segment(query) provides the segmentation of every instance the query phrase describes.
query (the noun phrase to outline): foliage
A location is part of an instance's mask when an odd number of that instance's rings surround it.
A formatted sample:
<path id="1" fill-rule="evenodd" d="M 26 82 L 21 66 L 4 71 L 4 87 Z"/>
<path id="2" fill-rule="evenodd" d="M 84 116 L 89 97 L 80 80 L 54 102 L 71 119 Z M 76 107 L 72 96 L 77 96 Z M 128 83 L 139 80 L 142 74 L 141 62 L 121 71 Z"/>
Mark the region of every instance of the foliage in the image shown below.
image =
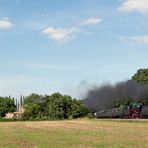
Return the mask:
<path id="1" fill-rule="evenodd" d="M 90 112 L 88 110 L 82 102 L 83 101 L 79 101 L 75 99 L 73 101 L 72 110 L 72 114 L 71 114 L 73 118 L 77 118 L 83 116 L 84 116 Z"/>
<path id="2" fill-rule="evenodd" d="M 26 109 L 24 116 L 24 119 L 32 119 L 36 118 L 40 110 L 40 106 L 36 104 L 30 103 L 28 104 L 27 105 L 25 109 Z"/>
<path id="3" fill-rule="evenodd" d="M 135 73 L 132 77 L 132 80 L 134 80 L 141 83 L 148 83 L 148 68 L 146 69 L 139 69 L 136 74 Z"/>
<path id="4" fill-rule="evenodd" d="M 14 99 L 13 99 L 10 97 L 0 97 L 0 117 L 4 117 L 6 114 L 6 113 L 10 112 L 14 112 L 16 109 L 15 102 L 14 104 Z"/>
<path id="5" fill-rule="evenodd" d="M 137 74 L 136 72 L 132 77 L 132 80 L 136 81 L 143 84 L 148 84 L 148 67 L 147 69 L 145 68 L 146 69 L 141 69 L 137 70 Z M 137 102 L 141 102 L 145 104 L 148 104 L 148 98 L 142 98 L 144 99 L 140 99 L 142 100 Z"/>
<path id="6" fill-rule="evenodd" d="M 82 117 L 88 114 L 88 110 L 85 106 L 80 100 L 72 99 L 70 96 L 66 95 L 62 95 L 59 93 L 55 93 L 50 96 L 46 95 L 47 96 L 43 96 L 35 94 L 31 94 L 30 96 L 26 97 L 24 101 L 25 107 L 25 112 L 23 116 L 23 119 L 27 120 L 31 120 L 38 119 L 36 120 L 45 119 L 65 119 Z"/>
<path id="7" fill-rule="evenodd" d="M 25 96 L 24 103 L 25 104 L 27 104 L 32 103 L 37 104 L 41 102 L 42 100 L 42 96 L 34 93 L 32 93 L 32 94 L 26 97 Z"/>

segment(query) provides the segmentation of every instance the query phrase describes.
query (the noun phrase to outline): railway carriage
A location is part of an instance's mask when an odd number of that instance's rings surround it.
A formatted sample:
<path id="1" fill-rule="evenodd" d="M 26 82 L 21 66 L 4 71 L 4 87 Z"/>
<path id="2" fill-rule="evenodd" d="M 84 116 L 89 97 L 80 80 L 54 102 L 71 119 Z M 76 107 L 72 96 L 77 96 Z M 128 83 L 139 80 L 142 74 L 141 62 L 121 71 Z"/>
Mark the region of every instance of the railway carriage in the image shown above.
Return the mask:
<path id="1" fill-rule="evenodd" d="M 137 104 L 130 104 L 129 106 L 125 107 L 116 108 L 105 110 L 100 111 L 96 113 L 96 118 L 123 118 L 128 119 L 143 118 L 148 118 L 148 105 L 144 105 L 144 104 L 139 103 Z"/>

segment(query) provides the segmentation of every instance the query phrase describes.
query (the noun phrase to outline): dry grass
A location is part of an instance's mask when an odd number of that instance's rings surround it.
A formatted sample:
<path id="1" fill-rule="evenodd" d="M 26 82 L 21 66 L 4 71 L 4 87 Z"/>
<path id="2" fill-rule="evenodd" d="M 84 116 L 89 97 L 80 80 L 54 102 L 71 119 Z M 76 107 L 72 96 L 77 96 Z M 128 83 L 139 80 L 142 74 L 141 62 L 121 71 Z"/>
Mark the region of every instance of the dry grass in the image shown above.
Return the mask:
<path id="1" fill-rule="evenodd" d="M 130 120 L 131 121 L 125 120 L 120 121 L 118 120 L 88 120 L 85 119 L 81 120 L 76 120 L 56 121 L 22 122 L 0 122 L 0 147 L 5 148 L 44 148 L 69 148 L 67 147 L 76 148 L 131 148 L 148 148 L 148 120 L 141 120 L 137 122 Z"/>

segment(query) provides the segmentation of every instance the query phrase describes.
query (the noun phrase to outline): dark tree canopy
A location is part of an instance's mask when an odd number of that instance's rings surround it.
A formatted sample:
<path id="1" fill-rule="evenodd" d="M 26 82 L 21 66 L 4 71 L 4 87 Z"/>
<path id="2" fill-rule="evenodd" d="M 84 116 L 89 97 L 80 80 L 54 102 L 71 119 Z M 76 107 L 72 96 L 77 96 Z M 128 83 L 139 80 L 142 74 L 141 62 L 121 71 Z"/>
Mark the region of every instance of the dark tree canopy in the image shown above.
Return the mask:
<path id="1" fill-rule="evenodd" d="M 141 83 L 147 83 L 148 85 L 148 68 L 146 69 L 139 69 L 136 74 L 135 73 L 132 77 L 132 80 L 134 80 Z"/>

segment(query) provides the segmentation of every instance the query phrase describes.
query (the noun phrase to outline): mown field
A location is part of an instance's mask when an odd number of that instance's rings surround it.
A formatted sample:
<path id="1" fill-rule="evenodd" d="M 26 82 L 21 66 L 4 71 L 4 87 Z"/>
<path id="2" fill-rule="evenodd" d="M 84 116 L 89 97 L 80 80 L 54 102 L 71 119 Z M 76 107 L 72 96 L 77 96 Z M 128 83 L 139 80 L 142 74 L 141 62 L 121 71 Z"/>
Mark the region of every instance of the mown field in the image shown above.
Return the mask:
<path id="1" fill-rule="evenodd" d="M 0 122 L 0 148 L 148 148 L 148 120 L 135 121 L 105 120 L 97 120 L 79 119 L 81 120 L 76 120 L 54 121 L 48 121 L 26 122 Z"/>

